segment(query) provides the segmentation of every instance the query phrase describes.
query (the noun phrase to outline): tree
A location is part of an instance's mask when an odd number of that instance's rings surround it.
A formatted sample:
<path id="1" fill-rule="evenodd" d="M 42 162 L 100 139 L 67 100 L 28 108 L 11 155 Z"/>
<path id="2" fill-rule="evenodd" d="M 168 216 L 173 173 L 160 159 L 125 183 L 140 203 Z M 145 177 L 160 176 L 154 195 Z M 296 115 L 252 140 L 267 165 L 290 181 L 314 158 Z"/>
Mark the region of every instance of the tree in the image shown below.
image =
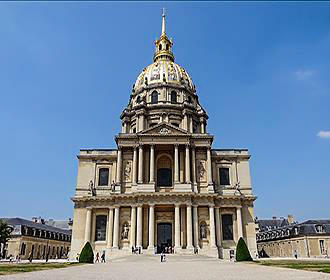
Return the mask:
<path id="1" fill-rule="evenodd" d="M 79 259 L 79 263 L 94 263 L 94 255 L 93 250 L 90 243 L 88 241 L 83 248 L 80 254 Z"/>
<path id="2" fill-rule="evenodd" d="M 251 257 L 250 253 L 246 244 L 243 238 L 241 236 L 240 238 L 237 245 L 236 250 L 236 261 L 253 261 L 253 259 Z"/>
<path id="3" fill-rule="evenodd" d="M 6 221 L 0 220 L 0 249 L 5 247 L 7 243 L 10 238 L 11 233 L 12 231 L 12 227 L 9 226 Z M 0 252 L 0 257 L 2 257 L 3 253 L 4 252 Z"/>

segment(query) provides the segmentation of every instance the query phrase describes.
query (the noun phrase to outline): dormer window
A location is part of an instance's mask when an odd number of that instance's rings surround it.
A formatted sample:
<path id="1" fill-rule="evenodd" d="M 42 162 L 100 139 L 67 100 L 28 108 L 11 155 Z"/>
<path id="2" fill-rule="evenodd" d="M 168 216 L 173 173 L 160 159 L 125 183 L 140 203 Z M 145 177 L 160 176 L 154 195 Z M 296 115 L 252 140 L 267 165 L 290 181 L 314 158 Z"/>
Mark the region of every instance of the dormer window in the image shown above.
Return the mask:
<path id="1" fill-rule="evenodd" d="M 325 233 L 325 230 L 323 225 L 316 225 L 315 228 L 317 233 Z"/>
<path id="2" fill-rule="evenodd" d="M 295 229 L 294 227 L 294 231 L 295 235 L 298 235 L 299 233 L 299 229 L 296 227 Z"/>

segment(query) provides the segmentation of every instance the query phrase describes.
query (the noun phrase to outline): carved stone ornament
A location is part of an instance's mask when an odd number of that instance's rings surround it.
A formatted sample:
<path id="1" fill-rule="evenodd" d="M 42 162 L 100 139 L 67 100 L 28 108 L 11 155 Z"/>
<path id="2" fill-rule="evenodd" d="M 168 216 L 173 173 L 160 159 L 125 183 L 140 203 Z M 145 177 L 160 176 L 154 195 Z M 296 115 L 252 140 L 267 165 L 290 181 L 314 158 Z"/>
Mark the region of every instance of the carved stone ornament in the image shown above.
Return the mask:
<path id="1" fill-rule="evenodd" d="M 207 237 L 207 226 L 205 222 L 201 222 L 200 227 L 200 235 L 202 239 L 206 239 Z"/>
<path id="2" fill-rule="evenodd" d="M 166 134 L 170 134 L 171 132 L 171 130 L 167 128 L 161 128 L 159 131 L 159 133 L 163 135 Z"/>

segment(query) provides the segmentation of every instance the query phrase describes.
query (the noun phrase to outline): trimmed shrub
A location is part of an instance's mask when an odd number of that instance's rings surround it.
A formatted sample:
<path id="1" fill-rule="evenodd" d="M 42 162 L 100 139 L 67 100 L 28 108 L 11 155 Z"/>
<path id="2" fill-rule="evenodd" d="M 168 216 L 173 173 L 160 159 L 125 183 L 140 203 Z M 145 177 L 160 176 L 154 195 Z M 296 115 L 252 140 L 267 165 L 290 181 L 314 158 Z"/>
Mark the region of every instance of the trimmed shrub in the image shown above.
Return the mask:
<path id="1" fill-rule="evenodd" d="M 253 259 L 251 257 L 250 253 L 246 244 L 243 238 L 241 237 L 238 242 L 236 249 L 236 261 L 253 261 Z"/>
<path id="2" fill-rule="evenodd" d="M 88 241 L 83 248 L 80 254 L 79 259 L 79 263 L 94 263 L 94 255 L 93 250 L 90 243 Z"/>

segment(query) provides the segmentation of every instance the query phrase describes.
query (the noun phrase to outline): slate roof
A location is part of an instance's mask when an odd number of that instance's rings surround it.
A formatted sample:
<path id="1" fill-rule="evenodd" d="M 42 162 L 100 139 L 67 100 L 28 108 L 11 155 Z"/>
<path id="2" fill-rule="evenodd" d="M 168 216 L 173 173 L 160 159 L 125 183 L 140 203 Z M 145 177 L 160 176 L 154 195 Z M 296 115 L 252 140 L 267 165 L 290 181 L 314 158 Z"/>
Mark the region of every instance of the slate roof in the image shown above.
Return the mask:
<path id="1" fill-rule="evenodd" d="M 37 229 L 44 230 L 52 232 L 60 233 L 68 235 L 72 236 L 71 235 L 71 230 L 66 230 L 48 225 L 46 224 L 38 223 L 28 220 L 16 217 L 17 218 L 0 218 L 1 220 L 6 221 L 9 225 L 14 226 L 18 226 L 20 225 L 29 227 Z"/>
<path id="2" fill-rule="evenodd" d="M 285 227 L 289 226 L 289 223 L 287 219 L 259 219 L 257 223 L 259 224 L 259 228 L 260 232 L 267 231 L 272 229 L 276 229 Z"/>
<path id="3" fill-rule="evenodd" d="M 71 221 L 65 220 L 46 220 L 45 223 L 46 225 L 62 229 L 69 230 L 70 222 Z"/>

